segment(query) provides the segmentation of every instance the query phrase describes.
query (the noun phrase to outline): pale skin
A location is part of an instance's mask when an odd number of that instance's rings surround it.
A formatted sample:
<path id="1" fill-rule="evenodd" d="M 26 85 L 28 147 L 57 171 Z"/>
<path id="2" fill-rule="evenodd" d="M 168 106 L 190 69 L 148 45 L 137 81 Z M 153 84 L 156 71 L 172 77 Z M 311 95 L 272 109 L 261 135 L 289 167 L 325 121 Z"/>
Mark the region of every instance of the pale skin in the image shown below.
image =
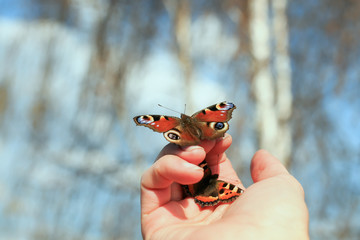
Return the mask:
<path id="1" fill-rule="evenodd" d="M 232 143 L 231 135 L 226 134 L 224 138 L 210 141 L 204 141 L 198 146 L 181 148 L 173 144 L 167 145 L 160 153 L 157 160 L 143 175 L 141 181 L 141 220 L 142 232 L 144 239 L 274 239 L 309 239 L 308 230 L 308 211 L 304 199 L 304 191 L 300 184 L 275 157 L 263 150 L 256 152 L 252 159 L 250 171 L 254 183 L 245 189 L 224 152 Z M 203 177 L 203 169 L 196 166 L 205 159 L 214 173 L 220 173 L 219 178 L 237 185 L 246 191 L 236 200 L 230 204 L 220 204 L 216 206 L 200 208 L 195 202 L 193 198 L 184 198 L 180 184 L 192 184 L 198 182 Z"/>

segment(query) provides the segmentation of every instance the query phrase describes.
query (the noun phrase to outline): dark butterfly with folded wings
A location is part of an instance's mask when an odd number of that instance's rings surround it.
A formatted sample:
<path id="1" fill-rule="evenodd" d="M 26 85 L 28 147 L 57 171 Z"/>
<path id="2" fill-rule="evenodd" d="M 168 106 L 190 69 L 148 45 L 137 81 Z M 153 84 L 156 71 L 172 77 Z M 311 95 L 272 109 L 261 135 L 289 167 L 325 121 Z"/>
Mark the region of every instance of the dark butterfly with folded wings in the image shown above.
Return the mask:
<path id="1" fill-rule="evenodd" d="M 202 207 L 209 206 L 214 206 L 220 203 L 228 203 L 232 202 L 243 193 L 244 190 L 232 184 L 218 179 L 218 174 L 212 174 L 210 169 L 207 165 L 205 160 L 198 165 L 204 169 L 204 175 L 202 179 L 198 183 L 190 185 L 182 185 L 183 189 L 184 189 L 187 196 L 194 197 L 194 202 Z"/>

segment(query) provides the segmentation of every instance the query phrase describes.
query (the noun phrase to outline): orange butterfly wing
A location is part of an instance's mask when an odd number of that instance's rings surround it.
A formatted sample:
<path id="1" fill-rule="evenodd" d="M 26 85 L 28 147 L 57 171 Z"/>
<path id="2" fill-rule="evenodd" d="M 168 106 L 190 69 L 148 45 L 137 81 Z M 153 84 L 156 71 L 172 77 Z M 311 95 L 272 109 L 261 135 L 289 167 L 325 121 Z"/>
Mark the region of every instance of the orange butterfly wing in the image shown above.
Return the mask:
<path id="1" fill-rule="evenodd" d="M 233 110 L 237 107 L 232 103 L 224 101 L 224 102 L 219 103 L 208 107 L 192 115 L 192 117 L 199 121 L 206 122 L 226 122 L 230 120 L 231 119 Z"/>
<path id="2" fill-rule="evenodd" d="M 226 101 L 210 106 L 192 115 L 191 117 L 184 114 L 181 115 L 181 118 L 158 115 L 143 115 L 134 117 L 133 119 L 137 125 L 147 127 L 157 132 L 164 133 L 164 137 L 170 142 L 174 143 L 181 146 L 186 146 L 199 144 L 203 140 L 207 139 L 208 140 L 219 138 L 224 136 L 225 132 L 229 129 L 229 125 L 227 121 L 231 120 L 232 112 L 236 107 L 233 103 L 225 102 Z"/>

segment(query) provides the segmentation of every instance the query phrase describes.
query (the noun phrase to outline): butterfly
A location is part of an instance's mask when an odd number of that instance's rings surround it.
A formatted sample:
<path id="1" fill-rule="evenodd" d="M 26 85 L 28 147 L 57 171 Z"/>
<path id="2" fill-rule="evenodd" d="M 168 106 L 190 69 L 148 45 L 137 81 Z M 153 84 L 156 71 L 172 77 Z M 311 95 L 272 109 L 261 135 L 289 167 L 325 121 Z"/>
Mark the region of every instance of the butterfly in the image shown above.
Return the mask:
<path id="1" fill-rule="evenodd" d="M 183 188 L 187 196 L 194 197 L 195 203 L 202 207 L 209 206 L 214 206 L 220 203 L 228 203 L 232 202 L 244 192 L 244 190 L 232 184 L 218 179 L 218 174 L 212 174 L 210 169 L 207 165 L 205 160 L 198 165 L 204 169 L 204 176 L 199 182 L 192 185 L 182 185 Z"/>
<path id="2" fill-rule="evenodd" d="M 232 103 L 224 101 L 220 103 L 212 105 L 204 109 L 197 112 L 191 116 L 185 114 L 181 114 L 181 118 L 161 115 L 143 115 L 134 117 L 133 119 L 137 125 L 147 127 L 157 132 L 163 133 L 166 140 L 181 146 L 197 145 L 203 140 L 209 140 L 223 137 L 225 133 L 229 128 L 229 124 L 227 122 L 231 119 L 233 110 L 237 107 Z"/>

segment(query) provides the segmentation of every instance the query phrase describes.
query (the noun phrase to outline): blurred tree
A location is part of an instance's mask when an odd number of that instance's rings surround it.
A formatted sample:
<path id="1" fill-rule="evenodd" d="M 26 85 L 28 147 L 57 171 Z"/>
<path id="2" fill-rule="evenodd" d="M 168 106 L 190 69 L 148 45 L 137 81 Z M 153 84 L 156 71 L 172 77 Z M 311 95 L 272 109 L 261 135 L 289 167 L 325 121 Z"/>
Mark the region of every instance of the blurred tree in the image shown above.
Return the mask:
<path id="1" fill-rule="evenodd" d="M 163 0 L 164 4 L 169 14 L 173 24 L 172 25 L 173 32 L 172 34 L 174 37 L 174 50 L 178 59 L 184 74 L 185 88 L 185 99 L 187 104 L 192 107 L 193 100 L 191 94 L 191 90 L 193 78 L 192 71 L 193 65 L 191 57 L 191 6 L 188 0 L 181 1 L 171 0 Z M 193 109 L 187 109 L 192 113 Z"/>
<path id="2" fill-rule="evenodd" d="M 292 100 L 291 85 L 291 73 L 288 46 L 287 19 L 286 15 L 287 1 L 285 0 L 273 1 L 271 5 L 265 0 L 255 0 L 250 2 L 250 27 L 251 51 L 253 58 L 252 86 L 257 112 L 257 124 L 258 146 L 271 151 L 276 156 L 283 161 L 285 165 L 290 165 L 291 149 L 291 138 L 289 124 L 291 113 Z M 270 7 L 273 14 L 272 18 L 269 17 Z M 275 42 L 275 46 L 273 51 L 271 41 Z M 274 26 L 273 31 L 270 30 L 272 25 Z"/>

